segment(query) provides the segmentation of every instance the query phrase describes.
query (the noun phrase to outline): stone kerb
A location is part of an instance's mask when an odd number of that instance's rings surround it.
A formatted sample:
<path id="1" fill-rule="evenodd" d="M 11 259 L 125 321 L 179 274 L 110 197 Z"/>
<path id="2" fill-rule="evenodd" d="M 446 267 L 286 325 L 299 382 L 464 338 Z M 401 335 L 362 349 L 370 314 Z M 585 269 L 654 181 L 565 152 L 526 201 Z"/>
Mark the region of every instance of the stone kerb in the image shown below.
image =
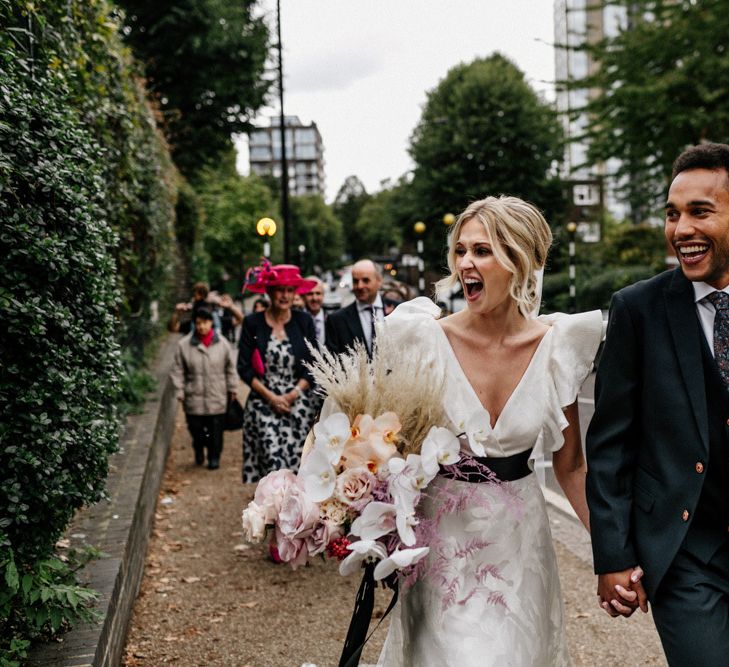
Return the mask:
<path id="1" fill-rule="evenodd" d="M 73 548 L 88 544 L 100 549 L 105 556 L 88 564 L 81 575 L 81 582 L 101 593 L 97 607 L 103 616 L 101 622 L 94 625 L 81 625 L 62 636 L 60 641 L 39 645 L 33 649 L 26 664 L 36 667 L 68 667 L 95 666 L 114 667 L 120 663 L 129 621 L 142 578 L 144 561 L 159 489 L 177 412 L 177 404 L 169 376 L 179 336 L 171 335 L 162 343 L 153 371 L 158 388 L 149 395 L 142 413 L 128 416 L 120 443 L 120 451 L 110 458 L 110 470 L 107 485 L 108 499 L 78 512 L 65 535 Z"/>

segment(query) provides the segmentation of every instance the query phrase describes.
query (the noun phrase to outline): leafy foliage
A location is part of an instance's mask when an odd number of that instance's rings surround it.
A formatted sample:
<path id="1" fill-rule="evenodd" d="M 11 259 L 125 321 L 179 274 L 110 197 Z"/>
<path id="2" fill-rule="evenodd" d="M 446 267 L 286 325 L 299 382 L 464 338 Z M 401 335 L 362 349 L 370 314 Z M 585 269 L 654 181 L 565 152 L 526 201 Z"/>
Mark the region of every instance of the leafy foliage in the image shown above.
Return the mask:
<path id="1" fill-rule="evenodd" d="M 318 195 L 307 195 L 292 198 L 290 202 L 290 211 L 291 239 L 289 243 L 294 253 L 300 244 L 305 246 L 302 271 L 309 273 L 316 267 L 323 270 L 337 268 L 341 263 L 341 259 L 344 252 L 344 239 L 341 221 L 334 214 L 331 207 L 327 206 L 322 197 Z"/>
<path id="2" fill-rule="evenodd" d="M 356 225 L 363 207 L 368 201 L 370 197 L 360 179 L 354 175 L 347 177 L 337 193 L 332 207 L 334 213 L 342 222 L 345 245 L 345 252 L 352 258 L 358 257 L 362 252 L 362 244 L 357 232 Z"/>
<path id="3" fill-rule="evenodd" d="M 686 146 L 706 141 L 729 142 L 729 108 L 726 103 L 726 82 L 729 75 L 729 48 L 726 43 L 729 32 L 729 14 L 724 0 L 713 0 L 668 2 L 664 0 L 611 0 L 603 4 L 625 7 L 630 19 L 618 34 L 597 44 L 583 46 L 598 65 L 588 77 L 571 82 L 562 82 L 572 88 L 590 88 L 596 92 L 585 108 L 589 121 L 586 134 L 589 144 L 588 158 L 592 163 L 617 158 L 622 162 L 616 174 L 623 177 L 625 194 L 638 220 L 645 219 L 664 194 L 673 161 Z"/>
<path id="4" fill-rule="evenodd" d="M 129 56 L 121 44 L 111 6 L 107 1 L 52 0 L 42 3 L 0 0 L 0 316 L 4 324 L 0 337 L 0 559 L 4 578 L 0 579 L 0 660 L 12 661 L 41 627 L 56 631 L 64 620 L 86 618 L 80 610 L 89 595 L 76 589 L 52 555 L 53 547 L 77 508 L 102 498 L 109 454 L 116 449 L 120 422 L 118 411 L 123 370 L 119 341 L 123 343 L 127 359 L 141 360 L 144 344 L 154 333 L 149 314 L 152 301 L 168 302 L 174 261 L 174 208 L 178 179 Z M 144 389 L 142 380 L 132 381 L 137 397 Z M 32 599 L 35 588 L 52 591 Z"/>
<path id="5" fill-rule="evenodd" d="M 250 117 L 263 102 L 270 83 L 263 77 L 268 48 L 268 31 L 263 17 L 254 15 L 256 0 L 156 0 L 118 0 L 126 12 L 125 38 L 144 65 L 150 90 L 157 96 L 176 164 L 187 177 L 194 176 L 202 166 L 214 166 L 219 155 L 231 147 L 231 133 L 240 133 L 250 129 Z"/>
<path id="6" fill-rule="evenodd" d="M 418 219 L 425 221 L 429 229 L 424 238 L 428 265 L 441 267 L 443 263 L 444 232 L 442 218 L 445 213 L 459 213 L 472 201 L 490 195 L 508 194 L 521 197 L 538 205 L 552 222 L 558 220 L 564 208 L 560 185 L 553 175 L 553 167 L 562 156 L 562 134 L 555 110 L 540 99 L 525 80 L 524 74 L 510 61 L 499 53 L 451 68 L 438 86 L 430 92 L 420 120 L 411 137 L 410 153 L 416 165 L 412 182 L 413 198 L 419 208 L 416 218 L 411 218 L 409 227 Z"/>
<path id="7" fill-rule="evenodd" d="M 276 206 L 271 192 L 261 179 L 253 175 L 244 178 L 236 172 L 234 162 L 235 156 L 231 148 L 227 160 L 216 169 L 204 169 L 198 178 L 197 188 L 205 221 L 202 237 L 207 266 L 206 275 L 212 285 L 221 285 L 225 274 L 233 277 L 233 284 L 237 285 L 236 291 L 240 290 L 245 267 L 258 263 L 262 254 L 263 238 L 256 233 L 256 222 L 263 216 L 276 217 Z"/>
<path id="8" fill-rule="evenodd" d="M 99 614 L 91 606 L 98 598 L 98 593 L 75 584 L 75 572 L 89 560 L 100 555 L 96 550 L 89 550 L 84 554 L 70 553 L 66 561 L 53 556 L 37 561 L 32 567 L 24 566 L 18 567 L 9 549 L 2 549 L 0 556 L 0 637 L 15 637 L 4 650 L 0 648 L 0 664 L 8 667 L 21 664 L 20 660 L 26 658 L 30 641 L 19 636 L 34 638 L 50 635 L 78 622 L 91 622 L 97 620 Z"/>

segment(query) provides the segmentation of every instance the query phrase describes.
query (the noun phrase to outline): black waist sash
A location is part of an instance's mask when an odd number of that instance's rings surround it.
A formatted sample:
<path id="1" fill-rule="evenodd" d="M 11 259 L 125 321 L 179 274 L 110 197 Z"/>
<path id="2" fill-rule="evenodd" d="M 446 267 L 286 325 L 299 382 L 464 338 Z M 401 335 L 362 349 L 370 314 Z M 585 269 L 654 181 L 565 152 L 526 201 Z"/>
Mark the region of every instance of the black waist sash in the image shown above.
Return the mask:
<path id="1" fill-rule="evenodd" d="M 465 457 L 456 464 L 440 467 L 440 475 L 450 479 L 474 483 L 494 482 L 499 481 L 505 482 L 519 480 L 532 473 L 528 463 L 533 450 L 529 449 L 507 457 Z"/>

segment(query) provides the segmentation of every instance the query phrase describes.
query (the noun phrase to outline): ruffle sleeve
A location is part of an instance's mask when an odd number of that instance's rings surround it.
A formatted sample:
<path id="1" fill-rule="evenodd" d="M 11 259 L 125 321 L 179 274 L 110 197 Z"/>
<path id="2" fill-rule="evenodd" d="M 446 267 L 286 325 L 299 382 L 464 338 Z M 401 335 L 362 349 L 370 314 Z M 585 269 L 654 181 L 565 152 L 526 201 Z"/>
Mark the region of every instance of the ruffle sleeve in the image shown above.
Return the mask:
<path id="1" fill-rule="evenodd" d="M 553 327 L 545 390 L 548 392 L 548 402 L 542 431 L 534 449 L 534 459 L 560 449 L 564 443 L 563 430 L 569 425 L 563 410 L 575 401 L 581 387 L 592 368 L 597 351 L 604 334 L 604 328 L 601 311 L 596 310 L 572 315 L 560 313 L 538 317 L 539 320 Z"/>
<path id="2" fill-rule="evenodd" d="M 400 304 L 382 323 L 377 325 L 377 336 L 383 334 L 398 341 L 401 345 L 411 345 L 422 344 L 424 336 L 432 331 L 432 325 L 437 325 L 435 321 L 439 317 L 441 310 L 435 303 L 426 297 L 418 297 Z"/>

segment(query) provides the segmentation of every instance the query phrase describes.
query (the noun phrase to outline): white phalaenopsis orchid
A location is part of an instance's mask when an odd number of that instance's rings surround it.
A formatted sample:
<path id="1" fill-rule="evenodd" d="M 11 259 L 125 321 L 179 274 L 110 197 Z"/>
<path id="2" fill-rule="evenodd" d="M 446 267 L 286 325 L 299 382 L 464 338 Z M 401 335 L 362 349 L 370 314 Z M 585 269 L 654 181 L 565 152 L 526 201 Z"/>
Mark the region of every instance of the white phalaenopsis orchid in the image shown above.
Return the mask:
<path id="1" fill-rule="evenodd" d="M 388 480 L 390 493 L 397 506 L 412 511 L 421 492 L 433 478 L 434 474 L 427 473 L 422 466 L 422 457 L 417 454 L 409 454 L 406 459 L 393 458 L 388 461 L 389 476 Z"/>
<path id="2" fill-rule="evenodd" d="M 397 508 L 391 504 L 377 501 L 373 501 L 366 506 L 359 517 L 356 518 L 352 524 L 350 532 L 354 535 L 358 536 L 364 540 L 374 540 L 387 534 L 396 528 L 396 520 Z"/>
<path id="3" fill-rule="evenodd" d="M 350 544 L 348 548 L 351 553 L 341 563 L 339 569 L 340 575 L 347 576 L 359 570 L 363 562 L 380 560 L 386 558 L 387 554 L 384 545 L 374 540 L 364 540 L 364 539 Z"/>
<path id="4" fill-rule="evenodd" d="M 493 431 L 490 425 L 490 416 L 487 410 L 481 408 L 472 414 L 465 423 L 465 431 L 468 437 L 471 450 L 477 456 L 483 457 L 486 456 L 486 446 L 490 444 L 498 445 L 498 442 L 493 434 Z"/>
<path id="5" fill-rule="evenodd" d="M 315 502 L 322 502 L 331 497 L 335 489 L 336 481 L 336 473 L 331 463 L 327 452 L 315 448 L 305 459 L 302 463 L 299 472 L 299 477 L 303 480 L 305 492 L 311 500 Z"/>
<path id="6" fill-rule="evenodd" d="M 419 523 L 416 517 L 414 508 L 402 506 L 397 506 L 396 525 L 398 534 L 403 544 L 410 547 L 416 543 L 416 536 L 413 528 Z"/>
<path id="7" fill-rule="evenodd" d="M 458 439 L 449 429 L 435 426 L 431 428 L 423 442 L 421 449 L 422 467 L 427 474 L 436 475 L 440 465 L 452 465 L 460 460 L 460 447 Z"/>
<path id="8" fill-rule="evenodd" d="M 401 569 L 414 564 L 426 556 L 429 551 L 429 547 L 419 547 L 419 548 L 396 550 L 389 556 L 376 565 L 374 572 L 374 579 L 377 581 L 384 579 L 397 569 Z"/>
<path id="9" fill-rule="evenodd" d="M 324 420 L 315 424 L 313 429 L 315 438 L 314 445 L 317 450 L 325 452 L 331 465 L 336 465 L 339 461 L 343 450 L 346 443 L 351 436 L 351 426 L 349 420 L 345 414 L 340 411 L 331 415 Z"/>

